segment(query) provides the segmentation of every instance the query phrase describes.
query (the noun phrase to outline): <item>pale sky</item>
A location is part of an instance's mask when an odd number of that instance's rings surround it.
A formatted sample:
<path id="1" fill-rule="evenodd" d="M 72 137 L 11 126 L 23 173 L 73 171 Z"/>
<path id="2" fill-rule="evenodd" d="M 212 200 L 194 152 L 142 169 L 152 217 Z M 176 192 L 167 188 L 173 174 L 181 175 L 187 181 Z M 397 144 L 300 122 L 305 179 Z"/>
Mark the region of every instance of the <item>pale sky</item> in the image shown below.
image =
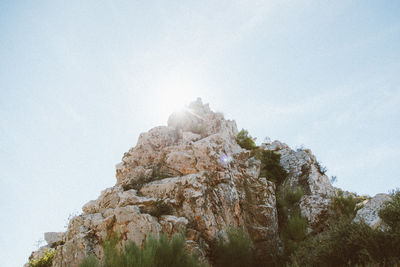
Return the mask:
<path id="1" fill-rule="evenodd" d="M 244 128 L 261 143 L 266 136 L 284 142 L 295 148 L 303 145 L 311 150 L 328 170 L 328 176 L 336 175 L 339 181 L 334 185 L 361 194 L 372 195 L 400 187 L 400 48 L 400 1 L 247 1 L 11 1 L 0 1 L 0 211 L 0 266 L 22 266 L 45 231 L 64 231 L 68 215 L 81 212 L 81 206 L 99 195 L 100 191 L 115 184 L 115 166 L 128 149 L 135 145 L 139 134 L 155 126 L 166 125 L 168 114 L 199 96 L 215 110 L 223 112 L 226 118 L 236 120 L 239 129 Z"/>

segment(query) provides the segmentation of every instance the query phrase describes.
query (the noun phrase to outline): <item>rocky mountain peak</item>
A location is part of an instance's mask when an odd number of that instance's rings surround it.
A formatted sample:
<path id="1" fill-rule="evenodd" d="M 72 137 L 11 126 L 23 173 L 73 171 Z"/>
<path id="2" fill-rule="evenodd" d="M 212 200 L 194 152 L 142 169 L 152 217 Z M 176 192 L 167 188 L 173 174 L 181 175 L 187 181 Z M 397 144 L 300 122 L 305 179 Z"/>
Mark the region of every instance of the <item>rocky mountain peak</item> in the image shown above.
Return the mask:
<path id="1" fill-rule="evenodd" d="M 187 248 L 198 253 L 203 261 L 208 262 L 211 254 L 211 246 L 220 235 L 230 227 L 240 227 L 249 235 L 261 260 L 270 257 L 262 251 L 278 251 L 281 245 L 279 227 L 277 203 L 286 190 L 301 190 L 298 206 L 302 216 L 306 219 L 309 231 L 316 229 L 326 218 L 332 196 L 335 196 L 337 189 L 333 187 L 315 157 L 309 149 L 292 150 L 287 144 L 276 141 L 262 144 L 256 151 L 269 151 L 280 159 L 277 164 L 283 168 L 287 174 L 284 181 L 278 183 L 269 175 L 264 175 L 261 168 L 266 168 L 263 159 L 257 158 L 254 152 L 241 148 L 236 141 L 238 133 L 235 121 L 225 119 L 223 115 L 212 111 L 208 105 L 197 99 L 181 111 L 172 113 L 168 120 L 168 126 L 158 126 L 140 135 L 136 145 L 123 155 L 122 160 L 116 167 L 116 186 L 105 189 L 96 200 L 92 200 L 83 206 L 81 214 L 71 219 L 66 233 L 56 233 L 48 236 L 51 241 L 48 246 L 57 251 L 52 266 L 77 266 L 86 255 L 93 254 L 100 258 L 104 257 L 101 245 L 107 235 L 117 232 L 122 236 L 122 243 L 132 240 L 140 247 L 150 234 L 157 235 L 164 233 L 170 236 L 180 231 L 185 234 Z"/>
<path id="2" fill-rule="evenodd" d="M 203 104 L 201 99 L 199 97 L 196 101 L 192 102 L 184 109 L 180 111 L 174 113 L 169 116 L 168 121 L 168 126 L 173 128 L 181 133 L 192 133 L 197 134 L 204 137 L 214 134 L 219 133 L 225 134 L 232 138 L 236 138 L 237 133 L 237 129 L 236 124 L 234 121 L 225 120 L 223 114 L 214 112 L 210 109 L 209 104 Z"/>
<path id="3" fill-rule="evenodd" d="M 226 157 L 231 157 L 234 152 L 241 149 L 236 143 L 235 138 L 238 132 L 235 121 L 225 120 L 222 114 L 212 112 L 207 104 L 203 104 L 200 98 L 193 102 L 184 110 L 171 114 L 168 120 L 168 126 L 161 126 L 153 128 L 149 131 L 140 135 L 136 146 L 129 150 L 122 159 L 122 163 L 118 164 L 116 169 L 117 185 L 121 185 L 125 188 L 133 188 L 135 184 L 150 181 L 156 178 L 179 176 L 196 173 L 203 170 L 208 170 L 216 164 L 220 163 L 219 159 Z"/>

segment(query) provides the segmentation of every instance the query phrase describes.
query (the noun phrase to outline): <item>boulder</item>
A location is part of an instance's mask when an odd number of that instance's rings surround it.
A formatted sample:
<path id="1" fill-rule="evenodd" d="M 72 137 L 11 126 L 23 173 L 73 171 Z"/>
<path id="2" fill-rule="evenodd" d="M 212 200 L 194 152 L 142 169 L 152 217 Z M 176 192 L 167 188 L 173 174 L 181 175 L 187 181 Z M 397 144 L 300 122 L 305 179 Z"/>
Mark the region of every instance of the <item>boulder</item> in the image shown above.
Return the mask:
<path id="1" fill-rule="evenodd" d="M 47 232 L 45 233 L 44 234 L 44 238 L 48 245 L 51 247 L 57 246 L 59 244 L 63 242 L 64 232 Z"/>
<path id="2" fill-rule="evenodd" d="M 374 229 L 380 227 L 384 227 L 382 219 L 379 216 L 379 211 L 383 206 L 384 202 L 391 201 L 391 199 L 390 195 L 384 194 L 381 193 L 376 195 L 370 199 L 366 201 L 366 202 L 362 208 L 358 210 L 355 218 L 354 219 L 355 222 L 364 222 Z"/>

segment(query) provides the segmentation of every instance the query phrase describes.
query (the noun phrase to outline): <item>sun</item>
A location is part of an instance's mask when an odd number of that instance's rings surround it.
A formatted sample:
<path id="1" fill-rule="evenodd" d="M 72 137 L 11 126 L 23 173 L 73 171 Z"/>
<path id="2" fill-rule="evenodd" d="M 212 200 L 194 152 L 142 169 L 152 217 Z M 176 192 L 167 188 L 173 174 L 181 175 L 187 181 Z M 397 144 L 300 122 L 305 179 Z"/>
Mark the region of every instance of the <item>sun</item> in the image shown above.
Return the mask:
<path id="1" fill-rule="evenodd" d="M 154 97 L 155 112 L 162 118 L 168 117 L 171 113 L 184 110 L 187 105 L 201 96 L 200 93 L 199 87 L 193 80 L 180 76 L 175 77 L 169 77 L 168 79 L 164 80 L 157 86 L 156 93 Z"/>

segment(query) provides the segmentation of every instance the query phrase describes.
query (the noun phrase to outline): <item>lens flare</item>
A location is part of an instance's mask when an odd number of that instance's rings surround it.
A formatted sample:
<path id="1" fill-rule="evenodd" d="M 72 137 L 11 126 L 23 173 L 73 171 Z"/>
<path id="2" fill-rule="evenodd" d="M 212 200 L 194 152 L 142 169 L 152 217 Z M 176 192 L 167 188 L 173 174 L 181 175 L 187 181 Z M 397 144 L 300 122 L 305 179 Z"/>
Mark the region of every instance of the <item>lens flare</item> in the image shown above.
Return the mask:
<path id="1" fill-rule="evenodd" d="M 224 165 L 228 165 L 231 161 L 232 163 L 232 157 L 229 156 L 224 154 L 224 156 L 223 154 L 220 158 L 220 163 Z"/>

